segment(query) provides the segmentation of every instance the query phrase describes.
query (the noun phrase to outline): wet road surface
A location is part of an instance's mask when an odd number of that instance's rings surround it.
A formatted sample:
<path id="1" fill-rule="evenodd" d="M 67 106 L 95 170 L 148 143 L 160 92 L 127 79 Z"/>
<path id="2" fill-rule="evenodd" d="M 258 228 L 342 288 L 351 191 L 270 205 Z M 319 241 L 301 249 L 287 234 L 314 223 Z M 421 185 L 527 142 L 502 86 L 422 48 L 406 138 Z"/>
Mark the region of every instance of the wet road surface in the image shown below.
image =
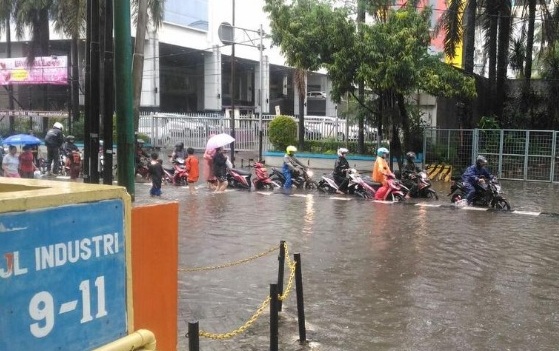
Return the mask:
<path id="1" fill-rule="evenodd" d="M 162 199 L 147 198 L 148 185 L 136 184 L 136 204 L 174 200 L 180 203 L 179 263 L 181 268 L 219 265 L 243 259 L 265 251 L 285 240 L 290 254 L 301 253 L 308 344 L 299 345 L 295 292 L 291 292 L 280 313 L 279 350 L 556 350 L 559 340 L 559 217 L 552 215 L 535 216 L 533 212 L 559 213 L 559 201 L 555 199 L 559 186 L 545 183 L 502 182 L 503 188 L 513 208 L 530 214 L 483 212 L 442 207 L 438 208 L 369 202 L 346 196 L 334 196 L 298 193 L 294 196 L 232 190 L 222 194 L 212 194 L 201 186 L 196 196 L 189 195 L 186 188 L 164 187 Z M 243 264 L 209 271 L 179 273 L 179 350 L 188 350 L 188 341 L 185 337 L 188 321 L 199 321 L 201 330 L 216 333 L 230 332 L 242 326 L 254 313 L 269 293 L 269 284 L 277 282 L 277 251 Z M 200 350 L 269 350 L 269 317 L 267 309 L 246 331 L 228 340 L 200 339 Z M 449 205 L 448 183 L 434 183 L 441 200 L 428 203 Z"/>

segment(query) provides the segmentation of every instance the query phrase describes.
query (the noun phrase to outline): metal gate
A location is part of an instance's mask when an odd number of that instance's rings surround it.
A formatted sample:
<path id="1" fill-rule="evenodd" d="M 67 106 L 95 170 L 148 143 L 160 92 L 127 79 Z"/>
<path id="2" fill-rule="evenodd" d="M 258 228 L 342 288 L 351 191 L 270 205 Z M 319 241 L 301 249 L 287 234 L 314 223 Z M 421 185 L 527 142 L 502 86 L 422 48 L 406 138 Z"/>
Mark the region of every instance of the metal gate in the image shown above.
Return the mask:
<path id="1" fill-rule="evenodd" d="M 530 181 L 559 181 L 559 171 L 556 166 L 557 160 L 557 143 L 559 132 L 555 131 L 537 130 L 487 129 L 458 130 L 427 129 L 424 135 L 424 151 L 427 163 L 446 163 L 454 166 L 455 173 L 459 174 L 468 166 L 474 163 L 477 155 L 484 155 L 488 159 L 490 170 L 500 178 Z"/>

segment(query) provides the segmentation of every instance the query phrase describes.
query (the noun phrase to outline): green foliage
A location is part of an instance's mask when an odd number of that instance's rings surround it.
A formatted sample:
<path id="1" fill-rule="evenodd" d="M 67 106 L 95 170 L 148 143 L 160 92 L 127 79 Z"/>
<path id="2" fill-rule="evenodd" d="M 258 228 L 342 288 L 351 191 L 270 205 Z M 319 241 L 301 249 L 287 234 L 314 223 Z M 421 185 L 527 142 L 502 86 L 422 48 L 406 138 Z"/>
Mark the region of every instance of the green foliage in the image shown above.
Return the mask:
<path id="1" fill-rule="evenodd" d="M 289 145 L 296 145 L 297 139 L 297 123 L 291 117 L 285 116 L 277 116 L 269 123 L 268 130 L 268 136 L 270 141 L 274 146 L 275 150 L 283 151 Z"/>
<path id="2" fill-rule="evenodd" d="M 490 116 L 492 117 L 486 116 L 482 116 L 479 121 L 478 124 L 478 128 L 481 129 L 500 129 L 499 124 L 495 116 Z"/>

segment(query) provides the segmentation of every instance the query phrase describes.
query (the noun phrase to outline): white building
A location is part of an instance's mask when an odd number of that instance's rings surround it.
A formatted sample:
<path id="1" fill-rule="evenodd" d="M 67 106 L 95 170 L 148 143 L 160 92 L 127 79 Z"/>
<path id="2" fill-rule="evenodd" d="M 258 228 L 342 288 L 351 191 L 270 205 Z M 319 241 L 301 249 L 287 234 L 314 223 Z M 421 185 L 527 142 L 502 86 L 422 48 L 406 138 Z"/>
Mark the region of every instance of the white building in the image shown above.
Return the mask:
<path id="1" fill-rule="evenodd" d="M 146 36 L 145 55 L 141 105 L 143 109 L 167 112 L 204 112 L 221 111 L 231 107 L 231 95 L 232 47 L 221 42 L 218 33 L 222 23 L 234 24 L 235 58 L 234 72 L 235 88 L 234 107 L 246 112 L 258 112 L 260 103 L 260 25 L 265 33 L 270 33 L 269 21 L 263 9 L 264 0 L 166 0 L 163 25 L 157 31 L 150 27 Z M 271 47 L 271 41 L 263 35 L 262 78 L 263 113 L 274 113 L 278 105 L 282 114 L 295 114 L 298 110 L 298 103 L 292 82 L 293 69 L 286 66 L 278 47 Z M 67 109 L 68 87 L 49 87 L 49 106 L 38 100 L 38 87 L 15 87 L 16 109 L 42 109 L 41 104 L 52 109 Z M 310 98 L 306 106 L 310 115 L 335 115 L 337 109 L 330 99 Z M 50 55 L 69 55 L 70 49 L 69 41 L 51 28 Z M 309 73 L 307 91 L 323 91 L 328 94 L 329 83 L 325 74 Z M 12 37 L 12 57 L 22 57 L 26 55 L 28 37 L 18 41 Z M 85 38 L 80 44 L 80 81 L 83 93 L 84 79 Z M 7 94 L 5 90 L 0 95 L 0 110 L 7 109 Z M 3 30 L 0 47 L 0 57 L 6 57 L 5 34 Z"/>

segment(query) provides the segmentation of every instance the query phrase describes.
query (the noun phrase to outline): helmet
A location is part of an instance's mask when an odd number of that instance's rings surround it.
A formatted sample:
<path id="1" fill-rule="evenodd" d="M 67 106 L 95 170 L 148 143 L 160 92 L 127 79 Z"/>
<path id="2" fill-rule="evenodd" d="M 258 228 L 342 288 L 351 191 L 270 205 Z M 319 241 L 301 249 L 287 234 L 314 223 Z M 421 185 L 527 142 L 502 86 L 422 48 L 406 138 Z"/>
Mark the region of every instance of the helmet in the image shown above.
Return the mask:
<path id="1" fill-rule="evenodd" d="M 287 154 L 292 154 L 297 152 L 297 148 L 294 146 L 291 145 L 287 146 L 286 150 Z"/>
<path id="2" fill-rule="evenodd" d="M 382 147 L 377 150 L 377 156 L 383 157 L 384 156 L 389 154 L 389 150 L 386 148 Z"/>
<path id="3" fill-rule="evenodd" d="M 66 138 L 67 141 L 69 141 L 73 142 L 75 139 L 76 138 L 72 135 L 68 135 Z"/>
<path id="4" fill-rule="evenodd" d="M 406 159 L 410 161 L 410 162 L 414 162 L 416 158 L 416 154 L 413 152 L 411 151 L 406 153 Z"/>
<path id="5" fill-rule="evenodd" d="M 175 144 L 175 148 L 179 149 L 183 149 L 184 148 L 184 144 L 183 142 L 179 142 Z"/>
<path id="6" fill-rule="evenodd" d="M 482 167 L 488 164 L 487 160 L 484 156 L 480 155 L 479 155 L 476 160 L 476 166 L 478 167 Z"/>
<path id="7" fill-rule="evenodd" d="M 59 122 L 55 122 L 53 126 L 53 128 L 57 128 L 58 129 L 63 130 L 63 125 Z"/>
<path id="8" fill-rule="evenodd" d="M 350 151 L 346 148 L 339 148 L 337 152 L 337 155 L 341 157 L 343 155 L 348 153 Z"/>

